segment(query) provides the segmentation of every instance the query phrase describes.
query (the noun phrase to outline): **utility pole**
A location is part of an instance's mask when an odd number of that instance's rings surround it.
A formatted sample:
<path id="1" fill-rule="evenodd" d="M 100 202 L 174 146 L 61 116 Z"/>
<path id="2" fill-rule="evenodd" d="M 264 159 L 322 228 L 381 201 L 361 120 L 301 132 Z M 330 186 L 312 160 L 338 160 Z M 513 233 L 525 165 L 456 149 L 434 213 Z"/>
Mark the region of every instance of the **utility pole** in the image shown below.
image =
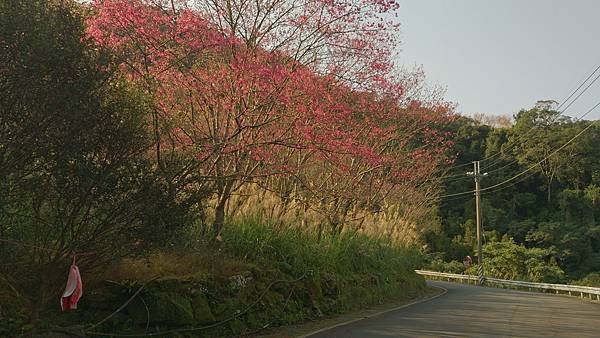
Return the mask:
<path id="1" fill-rule="evenodd" d="M 474 161 L 474 172 L 467 172 L 467 176 L 473 176 L 475 181 L 476 213 L 477 237 L 478 261 L 478 266 L 479 284 L 482 286 L 485 280 L 483 267 L 482 240 L 481 213 L 481 204 L 480 200 L 481 190 L 480 183 L 481 177 L 488 175 L 485 173 L 481 174 L 480 169 L 480 161 Z"/>

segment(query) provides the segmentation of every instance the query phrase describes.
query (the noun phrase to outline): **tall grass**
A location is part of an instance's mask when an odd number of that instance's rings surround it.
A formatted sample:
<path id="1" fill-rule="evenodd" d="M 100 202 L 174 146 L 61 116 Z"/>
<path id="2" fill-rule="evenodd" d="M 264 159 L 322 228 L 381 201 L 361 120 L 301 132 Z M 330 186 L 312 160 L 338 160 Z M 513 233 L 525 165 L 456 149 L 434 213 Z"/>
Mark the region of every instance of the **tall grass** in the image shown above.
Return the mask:
<path id="1" fill-rule="evenodd" d="M 372 237 L 358 233 L 343 233 L 337 236 L 326 235 L 320 238 L 299 228 L 272 225 L 258 216 L 238 218 L 225 227 L 223 249 L 236 256 L 270 265 L 274 265 L 278 268 L 290 273 L 299 274 L 309 271 L 314 271 L 345 274 L 385 274 L 389 272 L 399 273 L 415 269 L 421 263 L 418 251 L 413 248 L 402 247 L 385 239 Z"/>
<path id="2" fill-rule="evenodd" d="M 411 198 L 412 202 L 395 203 L 386 201 L 379 213 L 359 208 L 352 209 L 351 217 L 347 217 L 344 221 L 344 231 L 357 232 L 373 237 L 384 236 L 398 244 L 408 246 L 420 241 L 425 230 L 439 226 L 439 220 L 436 216 L 434 205 L 427 202 L 427 196 L 416 197 L 416 195 Z M 291 196 L 285 201 L 278 195 L 255 184 L 248 184 L 229 200 L 227 207 L 227 214 L 230 218 L 247 219 L 252 219 L 259 215 L 270 223 L 285 226 L 294 225 L 304 231 L 321 232 L 321 227 L 325 226 L 327 233 L 328 227 L 328 221 L 320 207 L 307 208 Z M 213 207 L 217 200 L 210 200 L 209 204 Z M 211 217 L 210 210 L 206 216 Z"/>

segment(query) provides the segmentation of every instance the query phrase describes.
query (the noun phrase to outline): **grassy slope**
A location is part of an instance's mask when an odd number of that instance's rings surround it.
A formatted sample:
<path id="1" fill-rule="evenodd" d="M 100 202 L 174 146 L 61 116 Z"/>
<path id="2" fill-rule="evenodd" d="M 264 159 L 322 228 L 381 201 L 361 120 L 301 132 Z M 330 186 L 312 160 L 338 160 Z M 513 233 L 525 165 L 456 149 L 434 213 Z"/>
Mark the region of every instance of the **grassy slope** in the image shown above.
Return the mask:
<path id="1" fill-rule="evenodd" d="M 144 282 L 152 279 L 125 309 L 94 330 L 101 332 L 140 333 L 180 328 L 200 327 L 223 322 L 214 328 L 193 331 L 194 336 L 222 336 L 246 334 L 268 327 L 298 323 L 359 309 L 367 306 L 417 297 L 427 291 L 423 279 L 412 271 L 419 262 L 418 252 L 388 245 L 383 242 L 361 236 L 317 239 L 298 230 L 265 226 L 258 220 L 247 219 L 230 225 L 224 234 L 224 242 L 216 246 L 199 245 L 194 249 L 176 252 L 159 252 L 142 259 L 126 259 L 116 264 L 97 280 L 111 280 L 115 282 L 88 283 L 85 294 L 77 312 L 57 315 L 51 322 L 65 326 L 83 322 L 93 323 L 111 313 L 128 299 Z"/>

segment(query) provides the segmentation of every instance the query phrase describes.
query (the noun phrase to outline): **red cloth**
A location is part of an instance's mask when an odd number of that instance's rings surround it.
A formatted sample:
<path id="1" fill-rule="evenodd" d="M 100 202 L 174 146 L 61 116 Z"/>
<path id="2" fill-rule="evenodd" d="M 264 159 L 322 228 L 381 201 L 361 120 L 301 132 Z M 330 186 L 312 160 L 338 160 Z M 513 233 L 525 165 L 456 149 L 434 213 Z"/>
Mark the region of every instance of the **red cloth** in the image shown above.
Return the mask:
<path id="1" fill-rule="evenodd" d="M 63 311 L 73 309 L 77 309 L 77 303 L 82 295 L 82 282 L 78 267 L 73 263 L 70 268 L 67 284 L 64 292 L 61 298 L 61 307 Z"/>

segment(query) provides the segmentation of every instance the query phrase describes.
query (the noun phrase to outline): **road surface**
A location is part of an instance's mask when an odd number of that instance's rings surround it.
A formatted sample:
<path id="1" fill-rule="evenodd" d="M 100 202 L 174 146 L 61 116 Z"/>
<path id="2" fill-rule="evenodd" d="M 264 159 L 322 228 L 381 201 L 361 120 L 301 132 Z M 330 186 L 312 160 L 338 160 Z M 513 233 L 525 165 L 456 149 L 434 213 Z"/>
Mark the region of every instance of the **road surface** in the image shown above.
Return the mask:
<path id="1" fill-rule="evenodd" d="M 432 300 L 370 318 L 362 320 L 311 335 L 310 338 L 343 337 L 369 338 L 374 337 L 548 337 L 600 337 L 600 305 L 576 298 L 518 291 L 442 282 L 429 282 L 430 285 L 442 287 L 448 290 L 446 294 Z"/>

